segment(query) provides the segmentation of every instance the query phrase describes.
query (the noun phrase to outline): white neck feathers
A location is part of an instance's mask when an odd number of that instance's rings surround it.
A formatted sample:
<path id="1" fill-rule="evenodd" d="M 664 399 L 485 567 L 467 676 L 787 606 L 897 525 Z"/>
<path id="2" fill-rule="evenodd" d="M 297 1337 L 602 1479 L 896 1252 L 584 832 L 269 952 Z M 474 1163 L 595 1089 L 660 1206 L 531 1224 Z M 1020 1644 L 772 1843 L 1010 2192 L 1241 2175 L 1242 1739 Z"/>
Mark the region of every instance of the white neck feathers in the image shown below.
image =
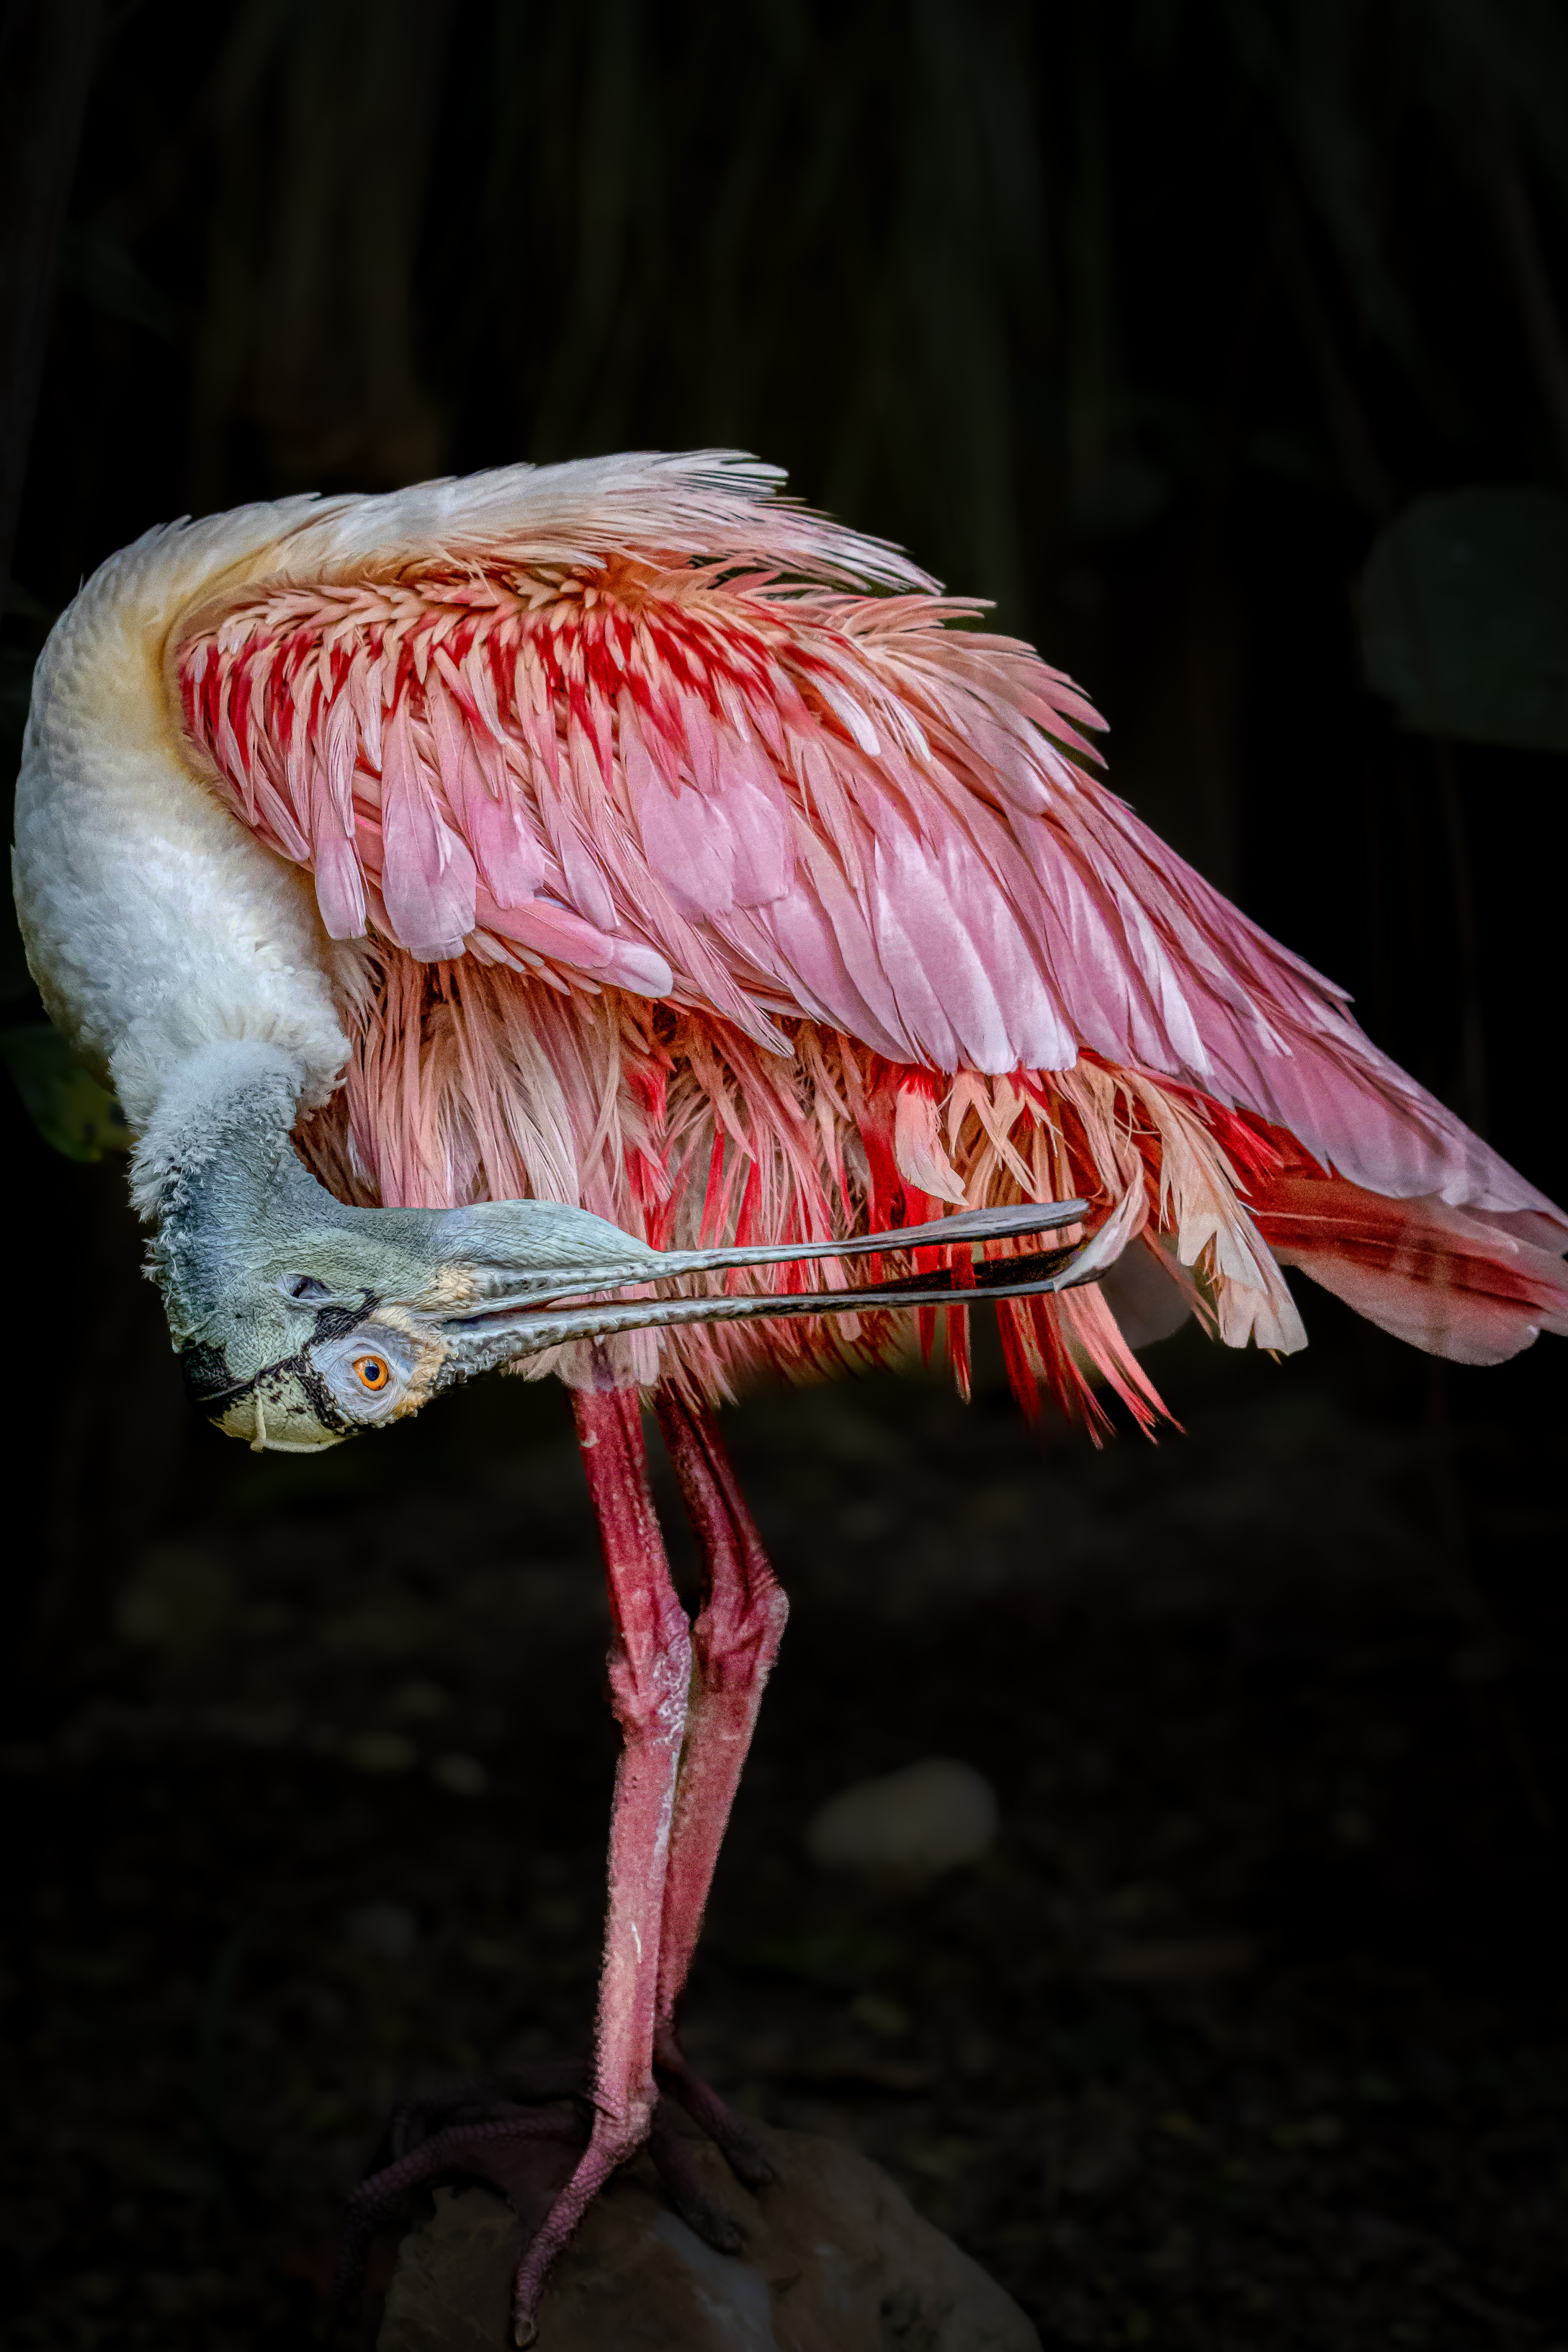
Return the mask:
<path id="1" fill-rule="evenodd" d="M 49 1011 L 89 1064 L 110 1080 L 135 1130 L 146 1129 L 165 1088 L 188 1055 L 221 1040 L 268 1045 L 299 1066 L 305 1101 L 324 1099 L 340 1072 L 347 1046 L 332 999 L 330 947 L 320 928 L 307 878 L 257 842 L 191 769 L 164 683 L 164 651 L 183 614 L 258 551 L 259 517 L 224 517 L 227 537 L 207 525 L 152 534 L 102 567 L 56 625 L 38 664 L 16 797 L 16 891 L 30 964 Z"/>

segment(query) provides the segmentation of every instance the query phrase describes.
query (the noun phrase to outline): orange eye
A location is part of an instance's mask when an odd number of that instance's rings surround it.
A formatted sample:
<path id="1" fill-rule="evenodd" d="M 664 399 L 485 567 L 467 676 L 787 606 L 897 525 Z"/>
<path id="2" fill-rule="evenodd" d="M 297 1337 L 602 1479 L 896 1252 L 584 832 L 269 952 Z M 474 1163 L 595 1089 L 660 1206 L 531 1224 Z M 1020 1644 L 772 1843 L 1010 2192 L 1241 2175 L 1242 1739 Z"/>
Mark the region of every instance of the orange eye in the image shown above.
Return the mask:
<path id="1" fill-rule="evenodd" d="M 385 1388 L 391 1378 L 390 1367 L 384 1359 L 373 1354 L 365 1354 L 353 1360 L 353 1369 L 362 1386 L 371 1392 L 379 1392 Z"/>

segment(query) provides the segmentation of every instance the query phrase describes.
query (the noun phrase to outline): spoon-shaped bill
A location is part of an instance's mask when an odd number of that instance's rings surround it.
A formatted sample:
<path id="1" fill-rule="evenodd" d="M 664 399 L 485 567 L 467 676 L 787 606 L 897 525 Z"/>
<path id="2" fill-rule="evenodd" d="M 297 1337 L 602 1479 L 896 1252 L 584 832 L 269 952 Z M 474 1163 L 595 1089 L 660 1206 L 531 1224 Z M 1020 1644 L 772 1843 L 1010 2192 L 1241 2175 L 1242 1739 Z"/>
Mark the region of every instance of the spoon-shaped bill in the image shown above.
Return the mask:
<path id="1" fill-rule="evenodd" d="M 703 1273 L 852 1257 L 928 1246 L 967 1246 L 1047 1232 L 1082 1221 L 1088 1214 L 1088 1203 L 1075 1200 L 1013 1204 L 951 1214 L 933 1222 L 839 1239 L 682 1251 L 655 1251 L 605 1226 L 606 1246 L 602 1259 L 577 1255 L 571 1264 L 536 1263 L 505 1276 L 452 1318 L 483 1324 L 495 1316 L 558 1298 Z"/>
<path id="2" fill-rule="evenodd" d="M 484 1319 L 468 1318 L 464 1335 L 487 1367 L 577 1339 L 600 1339 L 632 1329 L 806 1316 L 823 1316 L 886 1308 L 903 1310 L 929 1306 L 964 1306 L 980 1299 L 1017 1298 L 1061 1290 L 1094 1277 L 1104 1269 L 1097 1265 L 1079 1272 L 1087 1244 L 1066 1249 L 983 1263 L 973 1267 L 970 1282 L 943 1272 L 841 1290 L 707 1296 L 695 1298 L 641 1298 L 558 1309 L 546 1315 L 498 1313 Z M 897 1236 L 881 1236 L 884 1248 L 895 1238 L 901 1246 L 908 1243 L 907 1228 Z"/>

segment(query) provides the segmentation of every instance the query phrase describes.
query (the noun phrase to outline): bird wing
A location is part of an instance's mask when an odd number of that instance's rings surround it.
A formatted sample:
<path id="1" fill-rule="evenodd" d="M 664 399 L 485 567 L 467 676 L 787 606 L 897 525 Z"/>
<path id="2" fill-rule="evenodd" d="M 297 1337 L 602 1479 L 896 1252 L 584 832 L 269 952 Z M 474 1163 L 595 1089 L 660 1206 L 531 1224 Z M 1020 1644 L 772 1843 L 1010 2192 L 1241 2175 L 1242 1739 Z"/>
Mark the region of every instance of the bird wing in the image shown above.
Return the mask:
<path id="1" fill-rule="evenodd" d="M 777 1017 L 808 1017 L 854 1036 L 894 1063 L 989 1073 L 1070 1069 L 1082 1053 L 1166 1076 L 1288 1129 L 1322 1164 L 1377 1192 L 1552 1214 L 1548 1202 L 1369 1043 L 1341 991 L 1268 937 L 1155 837 L 1095 775 L 1097 716 L 1071 682 L 1022 644 L 980 628 L 977 604 L 946 598 L 895 553 L 772 499 L 768 470 L 712 459 L 608 461 L 315 509 L 298 524 L 277 572 L 188 616 L 175 655 L 187 733 L 212 782 L 271 846 L 312 870 L 326 929 L 340 940 L 375 929 L 417 957 L 512 962 L 561 986 L 604 983 L 708 1010 L 776 1050 L 789 1050 Z"/>

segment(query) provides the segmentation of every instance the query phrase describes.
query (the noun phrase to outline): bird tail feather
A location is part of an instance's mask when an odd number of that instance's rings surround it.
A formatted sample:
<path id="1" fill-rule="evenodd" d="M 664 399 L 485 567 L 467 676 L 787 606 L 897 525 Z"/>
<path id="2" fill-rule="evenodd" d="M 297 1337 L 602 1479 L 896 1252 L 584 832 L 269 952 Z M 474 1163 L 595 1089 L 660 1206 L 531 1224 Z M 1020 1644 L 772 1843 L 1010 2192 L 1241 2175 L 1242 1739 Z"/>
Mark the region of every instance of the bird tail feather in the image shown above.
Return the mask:
<path id="1" fill-rule="evenodd" d="M 1270 1179 L 1251 1203 L 1256 1224 L 1280 1263 L 1299 1269 L 1380 1328 L 1427 1352 L 1469 1364 L 1496 1364 L 1526 1349 L 1544 1330 L 1568 1335 L 1568 1271 L 1561 1255 L 1531 1236 L 1532 1219 L 1453 1207 L 1436 1198 L 1388 1200 L 1320 1171 L 1291 1169 Z"/>

